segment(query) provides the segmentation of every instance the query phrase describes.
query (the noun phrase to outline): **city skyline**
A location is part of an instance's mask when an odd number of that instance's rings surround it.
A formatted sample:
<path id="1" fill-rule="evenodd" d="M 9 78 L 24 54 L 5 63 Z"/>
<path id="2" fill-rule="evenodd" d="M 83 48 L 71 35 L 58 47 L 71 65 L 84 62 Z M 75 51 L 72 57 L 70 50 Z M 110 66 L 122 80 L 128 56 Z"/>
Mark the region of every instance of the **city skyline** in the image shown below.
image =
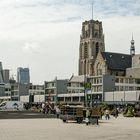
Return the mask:
<path id="1" fill-rule="evenodd" d="M 31 1 L 26 0 L 22 1 L 18 0 L 1 0 L 0 3 L 0 45 L 1 55 L 0 60 L 2 63 L 4 69 L 12 69 L 11 74 L 16 74 L 17 67 L 29 67 L 30 71 L 31 82 L 37 84 L 42 84 L 46 80 L 53 80 L 56 76 L 60 79 L 70 78 L 73 73 L 76 75 L 78 74 L 78 69 L 79 47 L 82 24 L 85 20 L 89 20 L 92 18 L 91 5 L 92 0 L 83 1 L 85 0 L 61 0 L 58 2 L 55 0 L 29 0 Z M 130 42 L 132 38 L 132 34 L 135 41 L 136 54 L 140 54 L 140 43 L 139 39 L 140 29 L 139 27 L 140 23 L 140 0 L 117 0 L 119 1 L 111 0 L 94 0 L 93 13 L 93 19 L 96 20 L 102 21 L 103 25 L 103 29 L 105 37 L 105 43 L 106 51 L 113 52 L 125 53 L 130 54 Z"/>

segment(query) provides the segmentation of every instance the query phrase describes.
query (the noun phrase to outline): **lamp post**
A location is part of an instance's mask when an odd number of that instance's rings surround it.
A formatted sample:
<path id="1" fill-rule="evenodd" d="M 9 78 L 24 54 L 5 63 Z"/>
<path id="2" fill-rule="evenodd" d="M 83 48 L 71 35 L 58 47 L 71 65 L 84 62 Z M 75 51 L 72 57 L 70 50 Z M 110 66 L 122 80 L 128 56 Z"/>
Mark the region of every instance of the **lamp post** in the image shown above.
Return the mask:
<path id="1" fill-rule="evenodd" d="M 123 107 L 123 99 L 121 97 L 121 104 Z"/>
<path id="2" fill-rule="evenodd" d="M 85 83 L 84 84 L 84 106 L 87 107 L 87 98 L 86 94 Z"/>
<path id="3" fill-rule="evenodd" d="M 84 84 L 84 89 L 85 103 L 86 108 L 87 106 L 87 102 L 90 101 L 91 101 L 91 93 L 87 92 L 88 91 L 92 90 L 91 89 L 91 83 L 89 82 L 85 83 Z M 87 97 L 87 95 L 88 95 L 88 96 Z M 89 97 L 89 95 L 90 95 L 90 96 Z"/>
<path id="4" fill-rule="evenodd" d="M 86 107 L 87 106 L 86 103 L 86 90 L 85 86 L 86 82 L 86 76 L 84 74 L 84 83 L 83 81 L 84 87 L 84 106 Z"/>
<path id="5" fill-rule="evenodd" d="M 40 102 L 40 94 L 39 96 L 39 104 Z"/>

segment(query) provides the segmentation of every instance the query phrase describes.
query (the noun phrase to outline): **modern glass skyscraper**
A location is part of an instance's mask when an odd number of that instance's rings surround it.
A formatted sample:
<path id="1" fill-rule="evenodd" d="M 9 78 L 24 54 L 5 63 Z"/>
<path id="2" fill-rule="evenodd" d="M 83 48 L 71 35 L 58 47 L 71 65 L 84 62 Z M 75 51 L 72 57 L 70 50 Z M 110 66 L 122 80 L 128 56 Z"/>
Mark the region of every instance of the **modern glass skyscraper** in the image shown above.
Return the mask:
<path id="1" fill-rule="evenodd" d="M 0 83 L 3 83 L 4 81 L 3 77 L 3 73 L 2 62 L 0 62 Z"/>
<path id="2" fill-rule="evenodd" d="M 4 69 L 3 72 L 4 83 L 9 83 L 9 69 Z"/>
<path id="3" fill-rule="evenodd" d="M 29 84 L 30 83 L 30 79 L 29 68 L 25 68 L 19 67 L 17 70 L 17 82 L 23 84 Z"/>

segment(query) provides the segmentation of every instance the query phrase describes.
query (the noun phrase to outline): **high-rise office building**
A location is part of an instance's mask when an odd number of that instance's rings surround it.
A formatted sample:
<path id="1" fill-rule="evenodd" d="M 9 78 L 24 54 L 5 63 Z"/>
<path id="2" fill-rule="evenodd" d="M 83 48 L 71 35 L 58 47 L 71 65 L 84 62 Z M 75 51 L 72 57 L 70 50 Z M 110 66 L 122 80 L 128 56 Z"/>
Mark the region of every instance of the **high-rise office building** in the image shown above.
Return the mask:
<path id="1" fill-rule="evenodd" d="M 4 83 L 9 83 L 9 69 L 4 69 L 3 72 Z"/>
<path id="2" fill-rule="evenodd" d="M 4 83 L 3 73 L 2 62 L 0 62 L 0 83 Z"/>
<path id="3" fill-rule="evenodd" d="M 30 79 L 29 68 L 23 68 L 19 67 L 17 70 L 17 82 L 23 84 L 29 84 L 30 83 Z"/>

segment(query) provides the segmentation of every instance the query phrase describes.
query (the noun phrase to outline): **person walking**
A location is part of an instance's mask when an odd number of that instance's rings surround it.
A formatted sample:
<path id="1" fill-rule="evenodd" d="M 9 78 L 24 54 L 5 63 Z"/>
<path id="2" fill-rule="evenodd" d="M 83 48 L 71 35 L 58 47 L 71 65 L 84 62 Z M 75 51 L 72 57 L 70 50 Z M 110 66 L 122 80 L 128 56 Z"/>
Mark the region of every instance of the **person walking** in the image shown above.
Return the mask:
<path id="1" fill-rule="evenodd" d="M 119 117 L 118 116 L 118 110 L 119 109 L 115 108 L 115 118 Z"/>
<path id="2" fill-rule="evenodd" d="M 42 103 L 42 111 L 44 115 L 45 113 L 45 103 Z"/>
<path id="3" fill-rule="evenodd" d="M 86 125 L 89 125 L 90 123 L 90 112 L 88 108 L 86 111 L 86 120 L 85 118 Z"/>
<path id="4" fill-rule="evenodd" d="M 109 110 L 107 108 L 105 111 L 105 119 L 108 120 L 110 119 L 109 112 Z"/>
<path id="5" fill-rule="evenodd" d="M 60 112 L 60 110 L 58 106 L 55 106 L 55 110 L 57 117 L 58 118 L 59 118 Z"/>

